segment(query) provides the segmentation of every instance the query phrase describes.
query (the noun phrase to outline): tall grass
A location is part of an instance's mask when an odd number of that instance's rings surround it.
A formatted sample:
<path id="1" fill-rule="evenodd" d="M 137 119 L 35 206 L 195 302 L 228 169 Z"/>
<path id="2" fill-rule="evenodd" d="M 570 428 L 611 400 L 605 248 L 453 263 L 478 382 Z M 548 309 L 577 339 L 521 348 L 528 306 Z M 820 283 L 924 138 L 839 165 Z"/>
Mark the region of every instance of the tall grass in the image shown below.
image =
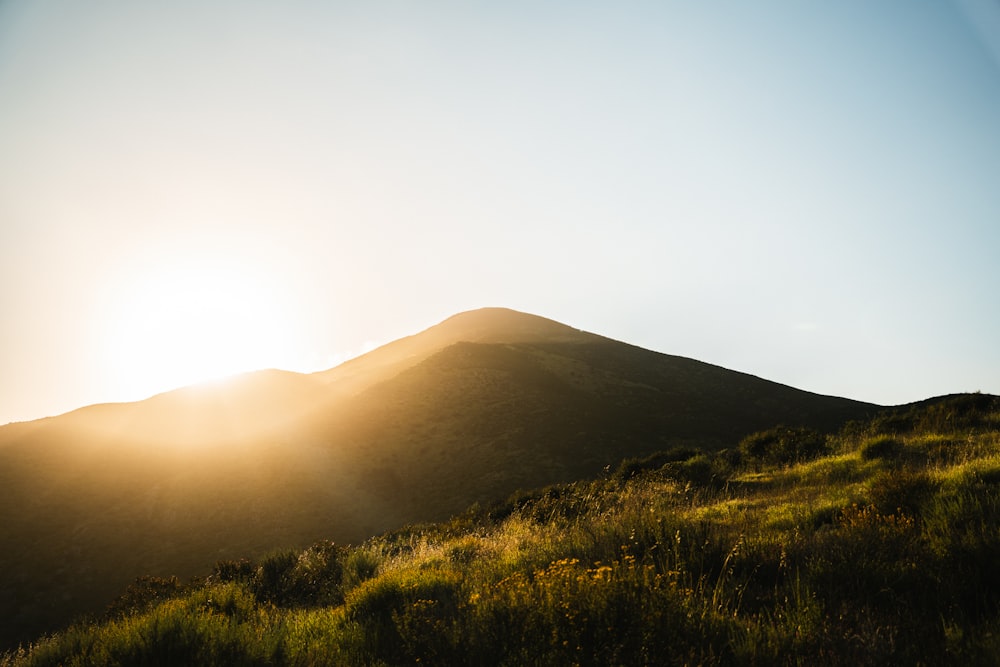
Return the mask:
<path id="1" fill-rule="evenodd" d="M 408 527 L 351 548 L 322 542 L 303 552 L 277 552 L 255 564 L 245 561 L 220 563 L 208 578 L 185 586 L 153 581 L 134 588 L 105 620 L 83 623 L 3 659 L 2 665 L 400 665 L 868 665 L 997 664 L 1000 660 L 1000 443 L 995 418 L 957 409 L 873 423 L 824 442 L 821 457 L 814 436 L 786 429 L 749 441 L 747 458 L 678 451 L 627 462 L 606 478 L 523 493 L 488 508 L 478 507 L 445 523 Z M 810 447 L 795 446 L 792 439 L 809 436 Z M 769 463 L 776 451 L 795 454 Z"/>

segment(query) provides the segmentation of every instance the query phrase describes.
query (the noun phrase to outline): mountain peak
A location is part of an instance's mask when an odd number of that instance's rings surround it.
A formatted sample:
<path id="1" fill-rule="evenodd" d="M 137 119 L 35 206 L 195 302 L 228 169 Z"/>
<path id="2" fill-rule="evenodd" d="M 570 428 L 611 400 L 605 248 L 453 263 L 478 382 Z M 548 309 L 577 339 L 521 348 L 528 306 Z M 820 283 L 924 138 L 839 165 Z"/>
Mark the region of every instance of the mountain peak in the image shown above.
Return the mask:
<path id="1" fill-rule="evenodd" d="M 419 333 L 399 339 L 316 375 L 322 381 L 348 393 L 355 393 L 384 380 L 454 344 L 466 342 L 497 344 L 534 343 L 583 343 L 603 340 L 600 336 L 582 331 L 550 319 L 502 307 L 486 307 L 456 314 Z"/>
<path id="2" fill-rule="evenodd" d="M 501 307 L 486 307 L 478 309 L 462 312 L 452 316 L 435 326 L 418 335 L 433 334 L 435 338 L 449 340 L 450 343 L 465 342 L 511 343 L 520 342 L 557 342 L 592 341 L 595 336 L 556 321 L 536 315 Z"/>

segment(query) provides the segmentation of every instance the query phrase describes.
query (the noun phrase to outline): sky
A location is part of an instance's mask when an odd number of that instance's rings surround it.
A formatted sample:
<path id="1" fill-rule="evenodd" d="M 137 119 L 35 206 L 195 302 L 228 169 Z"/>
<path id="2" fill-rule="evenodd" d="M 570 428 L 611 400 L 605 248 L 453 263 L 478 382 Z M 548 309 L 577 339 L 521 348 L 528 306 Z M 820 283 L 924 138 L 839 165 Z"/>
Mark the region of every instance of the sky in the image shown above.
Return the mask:
<path id="1" fill-rule="evenodd" d="M 258 368 L 318 371 L 471 308 L 505 305 L 658 351 L 690 357 L 815 392 L 892 405 L 964 390 L 1000 393 L 1000 6 L 997 0 L 678 2 L 211 1 L 0 0 L 0 423 L 45 417 L 97 402 L 136 400 L 185 384 Z"/>

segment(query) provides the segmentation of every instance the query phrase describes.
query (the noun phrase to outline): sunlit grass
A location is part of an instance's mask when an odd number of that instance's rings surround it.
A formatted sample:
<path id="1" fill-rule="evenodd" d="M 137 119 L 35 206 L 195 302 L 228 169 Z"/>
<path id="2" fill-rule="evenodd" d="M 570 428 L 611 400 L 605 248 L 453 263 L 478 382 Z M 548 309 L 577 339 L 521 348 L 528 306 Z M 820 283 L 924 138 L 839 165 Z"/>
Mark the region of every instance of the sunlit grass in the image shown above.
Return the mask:
<path id="1" fill-rule="evenodd" d="M 661 466 L 630 462 L 629 473 L 518 495 L 492 509 L 475 508 L 449 522 L 404 528 L 350 548 L 321 543 L 301 553 L 279 551 L 257 564 L 220 565 L 212 576 L 179 592 L 164 586 L 158 598 L 126 615 L 73 628 L 3 661 L 5 665 L 162 664 L 292 664 L 605 665 L 609 664 L 724 665 L 990 664 L 996 660 L 1000 619 L 1000 441 L 995 431 L 980 426 L 964 435 L 915 430 L 834 441 L 825 457 L 774 464 L 722 462 L 702 454 L 696 467 L 669 459 Z"/>

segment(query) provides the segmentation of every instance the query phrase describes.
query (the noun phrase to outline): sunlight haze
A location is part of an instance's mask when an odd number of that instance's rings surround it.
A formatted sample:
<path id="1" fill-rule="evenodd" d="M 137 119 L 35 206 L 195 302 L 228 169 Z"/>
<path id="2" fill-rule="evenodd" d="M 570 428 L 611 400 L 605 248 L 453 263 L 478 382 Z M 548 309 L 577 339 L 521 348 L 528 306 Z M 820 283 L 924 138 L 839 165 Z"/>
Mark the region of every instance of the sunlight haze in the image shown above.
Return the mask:
<path id="1" fill-rule="evenodd" d="M 7 0 L 0 10 L 0 423 L 44 417 L 94 403 L 140 399 L 178 386 L 262 367 L 315 372 L 474 307 L 507 306 L 660 352 L 690 357 L 818 393 L 892 405 L 965 390 L 1000 394 L 1000 4 L 992 0 L 898 2 L 510 2 L 38 2 Z"/>

